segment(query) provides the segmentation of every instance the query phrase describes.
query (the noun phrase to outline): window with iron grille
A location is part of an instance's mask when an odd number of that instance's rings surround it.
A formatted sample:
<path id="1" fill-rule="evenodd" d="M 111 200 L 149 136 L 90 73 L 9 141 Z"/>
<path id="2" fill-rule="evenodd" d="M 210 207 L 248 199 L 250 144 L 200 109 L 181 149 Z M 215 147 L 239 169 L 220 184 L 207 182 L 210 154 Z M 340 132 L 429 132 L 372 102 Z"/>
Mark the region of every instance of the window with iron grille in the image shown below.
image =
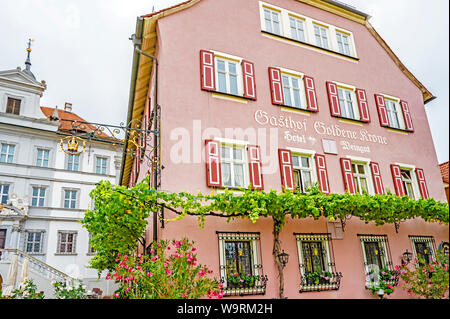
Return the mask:
<path id="1" fill-rule="evenodd" d="M 265 294 L 267 277 L 263 275 L 262 266 L 260 262 L 261 258 L 260 241 L 260 237 L 259 233 L 249 233 L 217 232 L 219 239 L 220 270 L 221 280 L 224 286 L 225 292 L 225 296 L 236 295 L 252 295 Z"/>
<path id="2" fill-rule="evenodd" d="M 331 234 L 326 233 L 320 234 L 316 234 L 312 233 L 308 234 L 293 233 L 296 237 L 299 261 L 301 282 L 300 292 L 334 290 L 338 290 L 340 285 L 340 281 L 342 274 L 336 272 L 332 243 Z"/>
<path id="3" fill-rule="evenodd" d="M 423 263 L 428 264 L 435 259 L 435 247 L 434 238 L 431 236 L 417 236 L 411 235 L 409 236 L 415 257 L 418 259 L 418 264 L 423 266 Z"/>
<path id="4" fill-rule="evenodd" d="M 57 253 L 60 254 L 75 254 L 76 250 L 75 251 L 76 238 L 77 232 L 71 231 L 59 231 L 58 234 L 58 240 Z"/>
<path id="5" fill-rule="evenodd" d="M 18 115 L 20 114 L 20 110 L 21 100 L 19 99 L 12 98 L 8 97 L 7 102 L 6 113 L 8 113 Z"/>
<path id="6" fill-rule="evenodd" d="M 387 235 L 370 235 L 358 234 L 361 242 L 366 278 L 366 285 L 373 285 L 378 283 L 380 274 L 389 271 L 393 271 L 392 260 Z M 398 275 L 389 282 L 394 286 L 398 284 Z"/>

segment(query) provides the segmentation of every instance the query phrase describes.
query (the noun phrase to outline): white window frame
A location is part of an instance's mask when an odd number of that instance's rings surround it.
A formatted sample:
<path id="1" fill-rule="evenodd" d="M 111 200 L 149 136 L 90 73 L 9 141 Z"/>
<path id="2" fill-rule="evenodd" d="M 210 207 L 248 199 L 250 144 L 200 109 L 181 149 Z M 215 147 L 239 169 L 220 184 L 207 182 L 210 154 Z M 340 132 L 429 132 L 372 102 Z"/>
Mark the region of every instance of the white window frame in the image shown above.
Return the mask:
<path id="1" fill-rule="evenodd" d="M 15 161 L 15 156 L 17 145 L 13 143 L 1 142 L 0 147 L 0 163 L 14 163 Z M 6 145 L 6 151 L 7 152 L 3 153 L 3 146 Z M 5 158 L 5 161 L 1 161 L 1 159 L 4 154 Z M 10 162 L 9 160 L 10 156 L 12 158 Z M 11 148 L 13 148 L 12 152 L 11 153 Z"/>
<path id="2" fill-rule="evenodd" d="M 6 183 L 0 182 L 0 205 L 3 204 L 6 204 L 8 202 L 11 190 L 11 183 Z M 8 186 L 8 190 L 5 194 L 5 186 Z M 6 201 L 3 203 L 3 199 L 6 195 Z"/>
<path id="3" fill-rule="evenodd" d="M 281 79 L 284 98 L 285 102 L 285 106 L 289 106 L 297 109 L 306 110 L 307 108 L 307 102 L 304 81 L 304 74 L 299 72 L 294 71 L 283 68 L 280 68 L 281 72 Z M 296 79 L 298 82 L 298 88 L 295 88 L 298 90 L 300 106 L 295 106 L 294 90 L 292 82 L 293 79 Z M 289 90 L 289 97 L 291 102 L 290 106 L 286 101 L 285 87 Z M 289 85 L 286 87 L 283 77 L 287 77 L 288 79 Z"/>
<path id="4" fill-rule="evenodd" d="M 259 268 L 254 266 L 262 264 L 262 256 L 260 256 L 258 248 L 260 244 L 260 234 L 244 233 L 236 233 L 230 232 L 228 233 L 219 233 L 219 251 L 220 273 L 221 276 L 224 280 L 223 287 L 226 292 L 228 284 L 227 281 L 227 276 L 225 250 L 225 242 L 232 241 L 249 241 L 251 246 L 252 260 L 252 268 L 253 274 L 258 276 L 262 275 Z M 238 289 L 243 291 L 247 290 L 252 289 L 252 292 L 258 292 L 264 288 L 259 288 L 255 291 L 254 289 L 250 288 L 240 288 Z M 256 282 L 259 283 L 259 281 Z"/>
<path id="5" fill-rule="evenodd" d="M 289 26 L 290 37 L 295 40 L 297 41 L 304 42 L 308 42 L 307 32 L 306 27 L 306 23 L 305 19 L 291 14 L 288 14 L 289 18 Z M 302 24 L 303 25 L 303 29 L 298 29 L 298 24 L 299 20 Z M 299 38 L 299 30 L 302 30 L 303 38 L 303 40 Z M 296 26 L 292 27 L 292 22 L 294 22 Z M 293 31 L 293 27 L 295 29 L 295 35 L 294 37 Z"/>
<path id="6" fill-rule="evenodd" d="M 326 234 L 296 234 L 297 249 L 299 261 L 299 265 L 305 265 L 305 259 L 303 255 L 302 244 L 304 242 L 321 242 L 326 254 L 326 260 L 324 260 L 325 267 L 326 267 L 325 271 L 327 271 L 333 274 L 333 270 L 330 264 L 334 262 L 331 258 L 330 247 L 329 248 L 331 238 Z M 307 285 L 303 288 L 309 288 L 307 287 L 315 288 L 323 286 L 329 287 L 329 285 L 324 285 L 318 284 L 320 285 Z M 300 273 L 302 277 L 306 275 L 305 268 L 300 267 Z"/>
<path id="7" fill-rule="evenodd" d="M 48 187 L 47 186 L 39 185 L 32 185 L 31 190 L 31 199 L 30 206 L 33 207 L 44 207 L 46 206 L 47 196 L 47 191 Z M 37 188 L 38 190 L 38 195 L 36 196 L 34 196 L 34 189 Z M 37 205 L 33 205 L 33 199 L 37 198 Z M 43 205 L 39 205 L 40 201 L 40 199 L 43 199 Z M 44 191 L 44 196 L 41 196 L 41 192 L 42 188 Z"/>
<path id="8" fill-rule="evenodd" d="M 356 94 L 356 87 L 353 86 L 345 83 L 341 83 L 336 81 L 333 81 L 334 84 L 336 84 L 338 91 L 338 96 L 339 104 L 341 115 L 341 117 L 345 119 L 356 120 L 358 121 L 361 120 L 361 116 L 358 102 Z M 344 91 L 344 105 L 346 113 L 349 107 L 347 96 L 346 97 L 345 92 L 349 92 L 350 93 L 350 97 L 351 105 L 353 111 L 354 117 L 350 117 L 346 114 L 346 116 L 343 115 L 343 107 L 339 93 L 340 91 Z"/>
<path id="9" fill-rule="evenodd" d="M 66 170 L 73 172 L 80 172 L 81 170 L 81 155 L 67 155 L 66 158 Z M 77 170 L 75 170 L 73 169 L 74 165 L 74 161 L 73 160 L 71 164 L 70 158 L 78 158 L 78 164 L 77 162 L 78 167 Z M 73 165 L 72 166 L 72 169 L 69 169 L 69 164 Z"/>
<path id="10" fill-rule="evenodd" d="M 331 50 L 329 31 L 328 27 L 317 23 L 313 23 L 314 42 L 316 46 L 317 46 L 323 49 L 330 50 Z M 317 36 L 318 37 L 320 38 L 320 45 L 318 42 Z M 315 32 L 319 29 L 319 35 Z M 326 43 L 326 46 L 323 45 Z M 324 36 L 324 32 L 325 30 L 325 34 Z"/>
<path id="11" fill-rule="evenodd" d="M 239 188 L 242 186 L 236 186 L 235 180 L 234 169 L 234 164 L 242 164 L 243 168 L 243 184 L 242 188 L 247 188 L 250 182 L 248 160 L 248 154 L 246 150 L 246 146 L 242 144 L 238 144 L 231 142 L 226 142 L 222 141 L 220 144 L 220 156 L 222 176 L 222 186 L 226 188 Z M 231 182 L 232 186 L 228 186 L 224 184 L 223 173 L 223 163 L 230 164 Z M 240 160 L 233 158 L 233 149 L 241 149 L 242 153 L 242 159 Z M 228 148 L 230 150 L 230 158 L 224 158 L 222 155 L 222 147 Z"/>
<path id="12" fill-rule="evenodd" d="M 39 167 L 44 167 L 48 168 L 50 166 L 50 162 L 51 154 L 50 155 L 51 150 L 47 148 L 39 147 L 37 147 L 36 150 L 36 160 L 35 165 Z M 48 156 L 46 160 L 47 161 L 47 165 L 44 165 L 45 159 L 45 155 L 47 152 Z M 43 156 L 40 159 L 39 155 L 41 151 Z"/>
<path id="13" fill-rule="evenodd" d="M 219 52 L 215 51 L 211 51 L 214 53 L 215 73 L 216 93 L 221 93 L 233 95 L 242 97 L 244 94 L 243 73 L 242 70 L 242 58 Z M 236 65 L 236 73 L 235 73 L 237 85 L 237 93 L 232 93 L 231 91 L 229 65 L 230 62 Z M 226 91 L 219 91 L 219 73 L 225 74 L 225 79 Z M 219 61 L 223 61 L 225 64 L 225 72 L 220 72 L 218 66 Z"/>
<path id="14" fill-rule="evenodd" d="M 44 237 L 45 231 L 43 230 L 25 230 L 25 238 L 24 243 L 25 241 L 24 251 L 29 254 L 31 255 L 36 254 L 42 254 L 43 250 L 44 241 Z M 40 241 L 35 241 L 35 234 L 36 234 L 39 233 L 40 235 Z M 34 245 L 39 245 L 39 251 L 37 252 L 34 251 Z M 34 234 L 33 239 L 30 243 L 29 239 L 29 234 Z M 28 244 L 32 244 L 32 251 L 28 251 Z"/>
<path id="15" fill-rule="evenodd" d="M 364 169 L 364 173 L 365 172 L 363 176 L 366 178 L 367 182 L 367 193 L 370 195 L 375 195 L 375 187 L 370 167 L 371 160 L 369 158 L 359 157 L 347 155 L 346 158 L 350 159 L 351 160 L 353 177 L 355 178 L 355 174 L 353 171 L 353 164 L 362 165 L 363 165 Z M 357 177 L 359 177 L 360 177 L 361 173 L 357 173 Z M 361 190 L 361 195 L 362 193 L 362 188 L 360 188 Z M 359 178 L 358 179 L 359 182 Z"/>
<path id="16" fill-rule="evenodd" d="M 262 26 L 262 30 L 269 32 L 273 34 L 282 35 L 284 34 L 283 29 L 282 17 L 282 13 L 280 10 L 276 9 L 271 6 L 263 5 L 261 8 Z M 274 32 L 274 24 L 273 15 L 277 13 L 278 19 L 279 29 L 279 33 Z M 267 10 L 270 14 L 270 26 L 272 30 L 268 30 L 266 21 L 267 22 L 268 21 L 266 17 L 266 14 Z"/>
<path id="17" fill-rule="evenodd" d="M 280 23 L 280 32 L 279 36 L 291 39 L 297 42 L 309 44 L 313 46 L 312 50 L 318 51 L 322 53 L 331 54 L 323 51 L 324 50 L 329 50 L 341 55 L 357 58 L 357 54 L 356 49 L 353 32 L 344 28 L 332 25 L 322 21 L 316 20 L 298 13 L 261 1 L 259 1 L 260 11 L 260 18 L 261 30 L 269 33 L 275 37 L 278 35 L 274 32 L 272 32 L 266 28 L 265 21 L 264 8 L 279 13 Z M 305 41 L 297 40 L 293 37 L 290 25 L 290 17 L 296 18 L 304 21 L 304 29 Z M 315 25 L 327 28 L 328 49 L 324 49 L 316 44 L 314 28 Z M 337 33 L 347 35 L 349 42 L 350 55 L 340 52 L 337 37 Z M 287 40 L 283 42 L 290 43 Z M 302 47 L 308 48 L 306 45 Z"/>
<path id="18" fill-rule="evenodd" d="M 79 203 L 79 199 L 80 195 L 79 194 L 80 190 L 78 189 L 73 189 L 65 188 L 63 189 L 62 200 L 62 208 L 67 209 L 78 209 Z M 67 192 L 71 192 L 71 193 L 75 192 L 76 196 L 75 195 L 75 199 L 71 198 L 66 199 L 66 194 Z M 69 207 L 65 207 L 65 203 L 67 199 L 69 202 Z M 73 203 L 71 202 L 75 202 L 75 207 L 70 207 L 70 203 Z"/>
<path id="19" fill-rule="evenodd" d="M 413 165 L 401 163 L 394 163 L 399 166 L 401 171 L 403 170 L 407 170 L 410 172 L 411 180 L 413 191 L 414 199 L 416 200 L 421 198 L 418 182 L 415 170 L 417 168 Z M 405 194 L 409 196 L 407 192 L 406 188 L 404 185 L 405 190 Z M 402 183 L 404 183 L 403 174 L 402 176 Z"/>
<path id="20" fill-rule="evenodd" d="M 109 157 L 105 156 L 95 156 L 94 171 L 96 174 L 103 175 L 107 175 L 109 172 Z M 98 165 L 98 161 L 99 159 L 103 161 L 104 159 L 104 166 L 105 172 L 99 172 L 97 171 Z M 101 163 L 100 168 L 104 167 L 103 166 Z"/>
<path id="21" fill-rule="evenodd" d="M 314 155 L 302 153 L 295 152 L 291 152 L 291 157 L 298 157 L 299 159 L 299 165 L 301 162 L 301 158 L 303 157 L 308 158 L 310 164 L 309 168 L 306 168 L 300 165 L 298 166 L 294 165 L 294 161 L 292 161 L 293 169 L 294 170 L 299 170 L 301 175 L 301 184 L 302 190 L 301 189 L 302 194 L 307 192 L 305 185 L 303 184 L 302 177 L 302 171 L 306 171 L 309 172 L 311 180 L 311 187 L 313 186 L 316 181 L 317 183 L 317 179 L 314 161 Z M 295 184 L 295 179 L 294 182 Z"/>
<path id="22" fill-rule="evenodd" d="M 337 29 L 335 31 L 336 36 L 337 48 L 338 52 L 349 56 L 353 56 L 352 51 L 352 47 L 351 43 L 352 43 L 351 39 L 352 39 L 351 35 L 345 32 L 344 32 Z M 349 53 L 345 52 L 345 43 L 344 38 L 348 39 L 347 40 L 348 52 Z M 340 49 L 339 42 L 343 43 L 342 44 L 342 52 Z M 341 41 L 339 41 L 339 36 L 341 39 Z"/>
<path id="23" fill-rule="evenodd" d="M 382 268 L 389 267 L 389 263 L 391 262 L 389 258 L 386 242 L 388 240 L 386 236 L 381 236 L 361 235 L 359 239 L 360 239 L 361 246 L 364 263 L 364 267 L 366 275 L 366 285 L 368 285 L 373 284 L 373 283 L 367 275 L 371 269 L 368 267 L 371 266 L 367 264 L 367 255 L 364 244 L 366 242 L 376 242 L 380 243 L 379 245 L 380 249 L 382 249 L 384 253 L 384 257 L 383 255 L 380 256 L 382 264 Z M 386 240 L 382 240 L 381 238 L 386 238 Z M 377 282 L 374 283 L 377 284 Z"/>
<path id="24" fill-rule="evenodd" d="M 78 232 L 77 231 L 63 230 L 62 231 L 58 231 L 57 236 L 57 247 L 56 254 L 63 255 L 76 255 L 76 245 Z M 64 252 L 60 250 L 62 242 L 62 235 L 64 234 L 68 234 L 66 235 L 72 234 L 73 236 L 72 247 L 72 251 L 70 252 L 64 251 Z M 67 250 L 67 243 L 69 243 L 67 240 L 65 243 L 66 248 Z"/>
<path id="25" fill-rule="evenodd" d="M 403 114 L 403 112 L 400 103 L 400 99 L 396 97 L 391 96 L 384 94 L 382 94 L 384 98 L 386 108 L 386 112 L 388 119 L 390 128 L 405 130 L 406 128 L 405 120 Z M 394 111 L 397 115 L 399 126 L 394 126 L 390 114 Z"/>

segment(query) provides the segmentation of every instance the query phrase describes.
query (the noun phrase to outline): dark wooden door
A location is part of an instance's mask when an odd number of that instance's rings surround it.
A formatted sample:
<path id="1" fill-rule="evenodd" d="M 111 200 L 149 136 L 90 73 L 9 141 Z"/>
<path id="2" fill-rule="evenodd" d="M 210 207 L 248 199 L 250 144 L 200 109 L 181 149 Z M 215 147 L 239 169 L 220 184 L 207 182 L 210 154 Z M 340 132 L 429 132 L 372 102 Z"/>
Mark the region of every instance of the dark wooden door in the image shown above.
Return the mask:
<path id="1" fill-rule="evenodd" d="M 0 249 L 3 248 L 5 248 L 6 234 L 6 230 L 2 229 L 4 230 L 0 230 Z"/>

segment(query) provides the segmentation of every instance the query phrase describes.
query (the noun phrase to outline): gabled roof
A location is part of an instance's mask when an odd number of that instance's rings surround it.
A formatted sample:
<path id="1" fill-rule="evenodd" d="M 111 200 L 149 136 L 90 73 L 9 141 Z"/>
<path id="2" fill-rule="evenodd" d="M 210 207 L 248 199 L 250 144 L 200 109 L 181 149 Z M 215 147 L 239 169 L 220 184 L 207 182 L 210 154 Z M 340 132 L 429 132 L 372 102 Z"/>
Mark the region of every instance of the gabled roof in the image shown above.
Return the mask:
<path id="1" fill-rule="evenodd" d="M 38 81 L 27 73 L 26 70 L 22 70 L 19 66 L 18 68 L 9 70 L 6 70 L 0 71 L 0 79 L 20 85 L 24 85 L 31 86 L 41 91 L 45 91 L 46 87 L 45 81 L 40 82 Z"/>
<path id="2" fill-rule="evenodd" d="M 444 183 L 449 183 L 449 161 L 448 161 L 439 165 L 440 167 L 442 178 Z"/>
<path id="3" fill-rule="evenodd" d="M 310 5 L 364 25 L 408 79 L 412 81 L 422 92 L 424 103 L 427 103 L 435 98 L 431 92 L 410 72 L 369 22 L 370 16 L 360 11 L 353 7 L 339 1 L 333 0 L 295 0 Z M 154 62 L 151 58 L 139 54 L 135 51 L 133 59 L 133 66 L 128 114 L 127 122 L 140 118 L 144 109 Z M 176 13 L 189 8 L 202 0 L 188 0 L 173 6 L 151 13 L 142 16 L 138 18 L 136 28 L 136 37 L 141 40 L 141 45 L 140 49 L 147 54 L 154 55 L 156 50 L 157 37 L 156 24 L 159 19 Z M 123 185 L 127 186 L 132 166 L 132 161 L 128 156 L 123 156 L 122 170 L 120 180 Z M 129 147 L 134 148 L 130 143 Z"/>

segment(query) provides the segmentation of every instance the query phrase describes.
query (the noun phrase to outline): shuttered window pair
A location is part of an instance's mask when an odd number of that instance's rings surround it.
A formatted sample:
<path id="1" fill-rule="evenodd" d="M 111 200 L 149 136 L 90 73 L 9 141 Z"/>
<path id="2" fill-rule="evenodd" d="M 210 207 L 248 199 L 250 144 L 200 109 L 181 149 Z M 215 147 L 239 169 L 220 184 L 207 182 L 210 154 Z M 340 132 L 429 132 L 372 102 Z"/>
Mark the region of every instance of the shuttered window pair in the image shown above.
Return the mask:
<path id="1" fill-rule="evenodd" d="M 357 179 L 358 172 L 355 173 L 355 166 L 351 159 L 345 158 L 341 158 L 340 161 L 344 184 L 345 188 L 350 194 L 361 193 L 361 180 Z M 391 164 L 391 171 L 394 183 L 395 192 L 398 196 L 409 195 L 412 199 L 416 199 L 412 188 L 410 189 L 408 185 L 408 180 L 399 165 Z M 385 194 L 385 192 L 381 175 L 379 164 L 374 161 L 369 164 L 372 177 L 375 194 Z M 417 178 L 418 186 L 422 198 L 425 199 L 429 198 L 429 195 L 423 169 L 417 168 L 415 170 Z M 411 183 L 415 182 L 410 174 L 410 179 Z M 408 172 L 412 174 L 412 171 Z M 411 187 L 415 187 L 412 184 Z"/>
<path id="2" fill-rule="evenodd" d="M 315 84 L 313 78 L 304 74 L 302 78 L 298 77 L 294 77 L 294 83 L 292 80 L 292 76 L 285 75 L 279 68 L 269 67 L 269 77 L 271 92 L 272 103 L 276 105 L 285 106 L 292 106 L 301 108 L 309 111 L 316 112 L 318 111 L 318 107 Z M 296 96 L 296 91 L 303 92 L 306 98 L 306 105 L 296 104 L 295 98 Z"/>
<path id="3" fill-rule="evenodd" d="M 250 184 L 254 190 L 264 190 L 260 147 L 256 145 L 248 145 L 244 148 L 227 147 L 220 142 L 215 140 L 205 140 L 206 160 L 206 172 L 207 186 L 212 187 L 239 187 L 248 188 L 244 177 L 248 175 Z M 248 153 L 248 160 L 246 160 L 245 151 Z"/>
<path id="4" fill-rule="evenodd" d="M 400 129 L 412 132 L 414 132 L 414 128 L 411 114 L 408 103 L 406 101 L 402 100 L 397 101 L 387 98 L 383 95 L 379 94 L 375 94 L 375 99 L 377 107 L 380 123 L 381 126 L 386 127 Z"/>
<path id="5" fill-rule="evenodd" d="M 242 82 L 243 90 L 242 97 L 253 100 L 256 100 L 256 95 L 255 72 L 254 65 L 251 61 L 242 60 L 241 62 L 233 61 L 221 58 L 217 60 L 213 51 L 201 50 L 200 53 L 201 79 L 201 86 L 202 90 L 220 92 L 235 95 L 240 95 L 239 88 Z M 240 67 L 243 73 L 238 72 Z M 242 74 L 242 76 L 237 75 Z"/>
<path id="6" fill-rule="evenodd" d="M 294 169 L 293 157 L 291 151 L 287 149 L 278 149 L 281 180 L 283 189 L 288 189 L 293 191 L 297 191 L 304 192 L 306 184 L 311 183 L 311 180 L 308 181 L 304 179 L 308 178 L 307 172 L 311 172 L 311 164 L 303 165 L 305 166 L 303 170 L 297 168 L 300 164 Z M 315 154 L 314 158 L 316 166 L 317 177 L 319 184 L 319 188 L 322 192 L 326 194 L 330 193 L 326 163 L 325 156 L 320 154 Z M 296 183 L 296 170 L 300 170 L 299 178 L 303 178 L 302 183 Z"/>
<path id="7" fill-rule="evenodd" d="M 326 84 L 329 103 L 331 115 L 335 117 L 349 118 L 365 122 L 370 122 L 370 116 L 366 92 L 364 89 L 356 88 L 354 91 L 338 86 L 335 82 L 327 81 Z"/>

